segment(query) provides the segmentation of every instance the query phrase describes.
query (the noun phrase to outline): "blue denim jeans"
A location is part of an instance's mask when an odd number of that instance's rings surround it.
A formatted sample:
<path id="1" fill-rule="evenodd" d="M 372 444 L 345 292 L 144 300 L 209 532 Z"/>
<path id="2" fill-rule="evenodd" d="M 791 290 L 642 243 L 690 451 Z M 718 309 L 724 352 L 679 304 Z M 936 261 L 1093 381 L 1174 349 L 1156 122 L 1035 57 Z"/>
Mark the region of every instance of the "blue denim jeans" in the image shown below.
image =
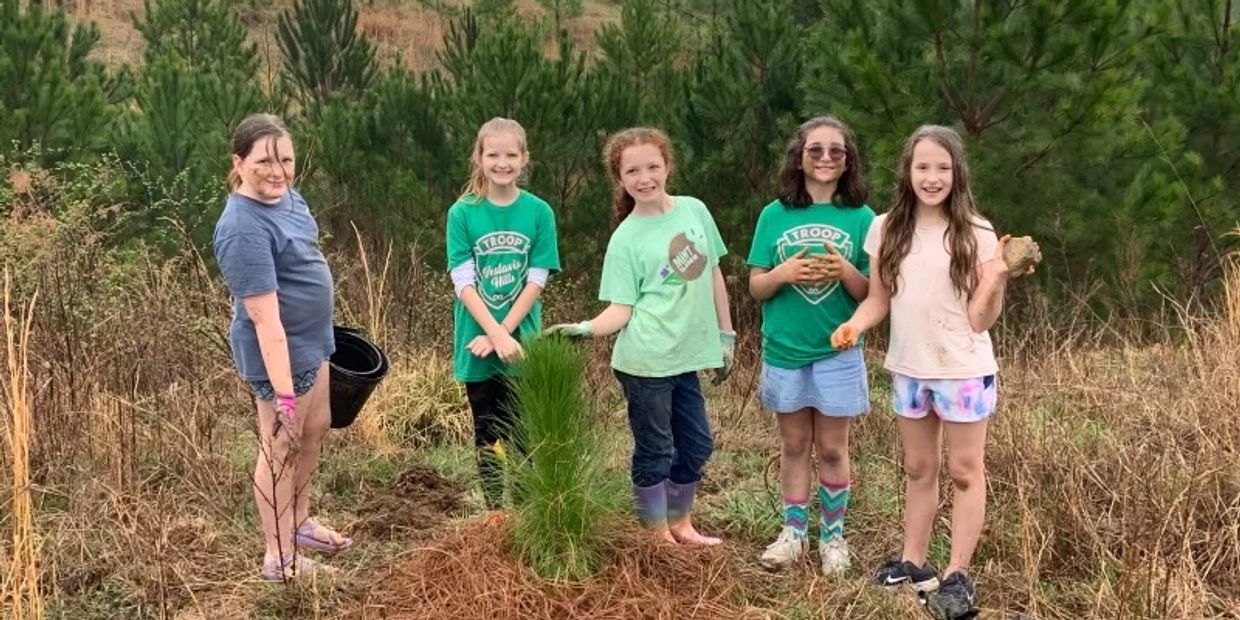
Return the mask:
<path id="1" fill-rule="evenodd" d="M 630 425 L 635 444 L 631 468 L 632 483 L 639 487 L 649 487 L 669 479 L 676 484 L 690 484 L 699 481 L 705 464 L 713 452 L 713 440 L 697 373 L 689 372 L 674 376 L 658 378 L 638 377 L 615 370 L 615 374 L 625 394 Z"/>

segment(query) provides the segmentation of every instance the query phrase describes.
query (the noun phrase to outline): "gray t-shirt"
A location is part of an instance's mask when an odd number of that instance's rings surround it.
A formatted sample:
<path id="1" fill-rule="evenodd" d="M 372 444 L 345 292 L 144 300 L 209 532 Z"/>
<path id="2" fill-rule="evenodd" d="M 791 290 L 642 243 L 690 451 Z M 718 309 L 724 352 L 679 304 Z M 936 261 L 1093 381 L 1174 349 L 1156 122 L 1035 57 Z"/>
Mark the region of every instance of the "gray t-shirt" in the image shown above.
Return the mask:
<path id="1" fill-rule="evenodd" d="M 236 193 L 231 193 L 214 231 L 213 246 L 216 259 L 233 299 L 233 318 L 230 330 L 230 342 L 236 367 L 243 379 L 250 381 L 268 380 L 254 325 L 243 306 L 242 298 L 277 291 L 280 318 L 287 337 L 292 373 L 299 374 L 316 368 L 334 352 L 333 318 L 333 280 L 326 261 L 318 246 L 318 227 L 301 195 L 291 188 L 278 203 L 267 205 Z"/>

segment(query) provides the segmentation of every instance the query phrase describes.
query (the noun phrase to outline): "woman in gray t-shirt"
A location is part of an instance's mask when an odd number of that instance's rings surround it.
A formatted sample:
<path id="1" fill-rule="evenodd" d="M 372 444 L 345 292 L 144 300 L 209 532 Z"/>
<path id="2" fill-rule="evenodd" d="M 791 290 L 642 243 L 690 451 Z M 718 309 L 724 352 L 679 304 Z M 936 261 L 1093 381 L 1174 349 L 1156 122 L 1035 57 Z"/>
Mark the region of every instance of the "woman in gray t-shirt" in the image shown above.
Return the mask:
<path id="1" fill-rule="evenodd" d="M 294 151 L 291 136 L 277 116 L 255 113 L 242 121 L 233 135 L 229 198 L 214 231 L 213 251 L 233 299 L 233 317 L 229 338 L 236 369 L 254 390 L 259 422 L 259 451 L 254 476 L 255 494 L 267 548 L 261 576 L 270 580 L 280 580 L 326 568 L 296 552 L 308 548 L 331 554 L 351 546 L 351 540 L 309 518 L 308 506 L 309 483 L 318 461 L 321 442 L 330 426 L 327 358 L 334 352 L 332 275 L 318 245 L 318 227 L 301 195 L 290 187 L 294 174 Z"/>

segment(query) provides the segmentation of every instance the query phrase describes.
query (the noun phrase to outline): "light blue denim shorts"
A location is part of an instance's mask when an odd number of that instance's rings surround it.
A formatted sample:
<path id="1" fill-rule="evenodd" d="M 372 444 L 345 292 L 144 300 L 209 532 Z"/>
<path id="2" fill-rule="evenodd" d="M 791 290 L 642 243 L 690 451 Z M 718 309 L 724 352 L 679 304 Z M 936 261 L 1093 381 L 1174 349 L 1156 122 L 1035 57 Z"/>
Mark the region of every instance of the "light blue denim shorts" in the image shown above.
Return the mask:
<path id="1" fill-rule="evenodd" d="M 797 369 L 785 369 L 772 366 L 764 362 L 759 390 L 760 400 L 765 407 L 778 413 L 792 413 L 808 407 L 815 409 L 823 415 L 834 417 L 852 417 L 868 412 L 870 408 L 867 377 L 863 354 L 860 347 L 854 347 Z"/>

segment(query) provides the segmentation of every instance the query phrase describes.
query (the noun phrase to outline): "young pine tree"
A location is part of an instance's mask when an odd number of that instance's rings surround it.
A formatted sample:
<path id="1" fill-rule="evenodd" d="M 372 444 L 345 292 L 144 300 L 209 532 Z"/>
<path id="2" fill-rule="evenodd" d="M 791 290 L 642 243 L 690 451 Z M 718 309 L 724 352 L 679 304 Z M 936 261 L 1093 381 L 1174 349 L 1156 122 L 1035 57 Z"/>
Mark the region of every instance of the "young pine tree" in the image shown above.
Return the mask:
<path id="1" fill-rule="evenodd" d="M 773 179 L 788 132 L 800 121 L 802 54 L 799 44 L 804 28 L 795 21 L 793 0 L 755 0 L 728 3 L 721 14 L 719 28 L 710 35 L 706 49 L 699 51 L 690 69 L 689 100 L 678 120 L 676 133 L 685 145 L 684 161 L 685 185 L 710 204 L 736 204 L 736 196 L 768 196 L 774 192 Z M 751 210 L 737 209 L 715 213 L 725 236 L 744 248 L 763 199 L 756 198 L 747 203 Z"/>
<path id="2" fill-rule="evenodd" d="M 526 341 L 524 357 L 513 380 L 514 394 L 522 413 L 516 431 L 524 450 L 505 450 L 514 505 L 517 512 L 513 545 L 519 557 L 537 574 L 553 580 L 582 580 L 597 572 L 609 529 L 615 527 L 624 495 L 622 480 L 608 474 L 604 462 L 603 432 L 592 412 L 586 390 L 586 356 L 579 346 L 560 336 Z"/>
<path id="3" fill-rule="evenodd" d="M 958 127 L 967 141 L 975 194 L 985 214 L 1004 232 L 1038 237 L 1049 260 L 1041 273 L 1078 289 L 1093 281 L 1116 282 L 1116 274 L 1135 274 L 1134 287 L 1153 293 L 1140 265 L 1143 252 L 1155 239 L 1152 230 L 1125 226 L 1125 222 L 1144 222 L 1172 188 L 1164 178 L 1147 170 L 1156 160 L 1156 149 L 1140 120 L 1140 104 L 1148 83 L 1138 74 L 1134 55 L 1143 45 L 1133 28 L 1137 3 L 1071 2 L 1044 0 L 1014 3 L 919 0 L 880 6 L 860 0 L 826 0 L 823 8 L 828 17 L 811 28 L 802 83 L 808 110 L 828 110 L 852 124 L 860 140 L 870 148 L 876 207 L 884 211 L 903 139 L 923 122 Z"/>
<path id="4" fill-rule="evenodd" d="M 88 56 L 99 39 L 99 30 L 92 24 L 71 24 L 62 8 L 45 8 L 43 3 L 18 0 L 0 0 L 0 89 L 0 155 L 24 157 L 36 146 L 40 163 L 45 164 L 87 154 L 105 148 L 106 140 L 103 130 L 115 113 L 104 97 L 109 79 L 103 66 Z"/>
<path id="5" fill-rule="evenodd" d="M 358 13 L 351 0 L 298 0 L 291 9 L 278 17 L 278 40 L 283 56 L 283 77 L 311 118 L 315 118 L 323 105 L 335 94 L 355 102 L 373 82 L 377 74 L 374 49 L 369 40 L 357 31 Z"/>
<path id="6" fill-rule="evenodd" d="M 248 114 L 269 108 L 257 80 L 258 56 L 236 14 L 233 3 L 222 0 L 145 0 L 144 18 L 133 21 L 146 45 L 135 97 L 136 106 L 118 126 L 117 150 L 143 173 L 144 183 L 135 189 L 142 204 L 151 206 L 143 216 L 151 227 L 162 226 L 160 218 L 169 217 L 180 220 L 197 240 L 205 243 L 221 206 L 222 179 L 227 169 L 227 140 L 234 126 Z"/>

